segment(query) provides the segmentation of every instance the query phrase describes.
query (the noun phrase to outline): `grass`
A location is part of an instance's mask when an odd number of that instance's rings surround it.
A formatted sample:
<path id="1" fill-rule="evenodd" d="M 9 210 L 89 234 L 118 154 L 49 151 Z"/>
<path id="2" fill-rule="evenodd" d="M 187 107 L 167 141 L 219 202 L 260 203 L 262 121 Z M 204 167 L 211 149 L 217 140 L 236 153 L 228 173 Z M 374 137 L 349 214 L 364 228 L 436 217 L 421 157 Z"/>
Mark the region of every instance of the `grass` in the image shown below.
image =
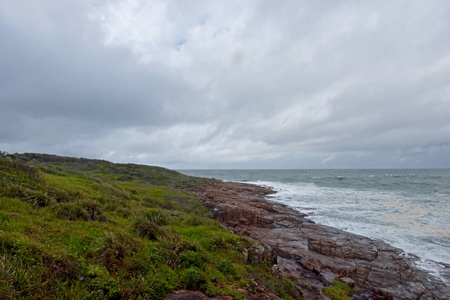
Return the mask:
<path id="1" fill-rule="evenodd" d="M 113 164 L 105 161 L 69 158 L 37 154 L 15 154 L 0 158 L 0 298 L 27 298 L 112 299 L 161 299 L 178 289 L 190 289 L 203 291 L 210 296 L 226 295 L 238 299 L 244 298 L 236 289 L 245 288 L 248 293 L 252 293 L 252 282 L 286 299 L 291 299 L 299 296 L 288 280 L 273 274 L 270 265 L 262 263 L 257 265 L 246 264 L 242 250 L 251 247 L 251 241 L 232 234 L 215 221 L 203 206 L 202 199 L 190 191 L 209 183 L 206 179 L 193 178 L 162 168 L 125 164 Z"/>
<path id="2" fill-rule="evenodd" d="M 348 295 L 352 290 L 352 288 L 346 284 L 342 282 L 336 280 L 332 282 L 332 286 L 330 287 L 323 287 L 322 290 L 324 294 L 330 297 L 334 300 L 347 300 L 351 299 Z"/>

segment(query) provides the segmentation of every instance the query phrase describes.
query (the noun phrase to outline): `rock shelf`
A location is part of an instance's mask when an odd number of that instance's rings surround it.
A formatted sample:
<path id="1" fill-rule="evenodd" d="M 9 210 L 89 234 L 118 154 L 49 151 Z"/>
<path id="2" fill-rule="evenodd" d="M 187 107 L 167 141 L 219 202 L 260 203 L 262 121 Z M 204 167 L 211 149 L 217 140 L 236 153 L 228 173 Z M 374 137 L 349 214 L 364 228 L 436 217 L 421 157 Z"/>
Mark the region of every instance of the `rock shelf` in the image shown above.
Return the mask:
<path id="1" fill-rule="evenodd" d="M 267 200 L 267 195 L 275 192 L 269 188 L 241 183 L 212 180 L 210 185 L 206 186 L 199 192 L 206 199 L 205 206 L 213 213 L 215 217 L 234 233 L 260 241 L 273 249 L 276 255 L 276 270 L 296 283 L 307 299 L 327 299 L 322 293 L 322 287 L 328 285 L 335 279 L 361 287 L 362 291 L 354 293 L 351 297 L 355 299 L 447 299 L 450 294 L 450 287 L 440 279 L 416 267 L 414 261 L 418 258 L 406 254 L 400 249 L 391 246 L 385 242 L 346 232 L 332 227 L 316 224 L 304 215 L 287 206 Z M 449 272 L 443 276 L 448 276 Z"/>

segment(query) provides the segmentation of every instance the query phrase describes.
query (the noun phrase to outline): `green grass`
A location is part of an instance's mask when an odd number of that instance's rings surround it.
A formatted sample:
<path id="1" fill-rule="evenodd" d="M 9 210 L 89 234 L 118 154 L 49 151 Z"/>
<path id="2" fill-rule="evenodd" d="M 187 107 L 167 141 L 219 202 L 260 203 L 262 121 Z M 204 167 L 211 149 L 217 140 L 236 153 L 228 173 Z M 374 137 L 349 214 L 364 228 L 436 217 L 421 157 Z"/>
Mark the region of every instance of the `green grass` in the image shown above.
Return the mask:
<path id="1" fill-rule="evenodd" d="M 162 168 L 125 164 L 113 164 L 105 161 L 69 158 L 36 154 L 16 154 L 0 158 L 0 298 L 16 298 L 107 299 L 161 299 L 175 290 L 184 288 L 204 291 L 208 296 L 227 295 L 240 300 L 243 296 L 235 290 L 244 287 L 251 293 L 253 281 L 286 299 L 298 297 L 290 281 L 273 274 L 269 264 L 247 265 L 242 250 L 251 247 L 251 241 L 230 233 L 207 212 L 198 196 L 190 191 L 209 183 L 206 179 L 193 178 Z"/>
<path id="2" fill-rule="evenodd" d="M 336 280 L 332 282 L 332 286 L 330 287 L 323 287 L 322 290 L 326 295 L 330 297 L 334 300 L 347 300 L 351 299 L 348 295 L 352 290 L 352 288 L 346 284 L 342 282 Z"/>

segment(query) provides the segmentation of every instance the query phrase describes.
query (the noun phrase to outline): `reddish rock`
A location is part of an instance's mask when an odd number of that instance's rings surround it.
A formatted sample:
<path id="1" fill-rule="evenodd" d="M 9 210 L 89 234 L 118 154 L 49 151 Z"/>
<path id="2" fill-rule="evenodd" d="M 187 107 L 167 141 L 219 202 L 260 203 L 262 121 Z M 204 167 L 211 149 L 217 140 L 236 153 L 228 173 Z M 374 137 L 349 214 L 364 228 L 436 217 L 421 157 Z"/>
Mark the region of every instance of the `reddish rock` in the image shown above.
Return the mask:
<path id="1" fill-rule="evenodd" d="M 339 282 L 340 281 L 344 283 L 353 288 L 355 285 L 355 281 L 352 279 L 348 277 L 341 277 L 343 278 L 339 278 Z"/>
<path id="2" fill-rule="evenodd" d="M 278 262 L 278 272 L 298 283 L 304 294 L 312 295 L 310 290 L 306 291 L 304 287 L 309 285 L 316 293 L 316 299 L 325 297 L 320 292 L 323 285 L 327 285 L 334 274 L 339 278 L 347 277 L 366 290 L 355 294 L 355 298 L 364 299 L 365 295 L 372 295 L 370 299 L 388 299 L 392 296 L 396 299 L 447 299 L 450 289 L 443 281 L 414 266 L 414 259 L 406 257 L 401 249 L 395 248 L 380 240 L 375 240 L 327 226 L 315 224 L 304 215 L 286 206 L 265 200 L 265 196 L 274 192 L 268 188 L 240 183 L 214 181 L 214 183 L 200 191 L 208 200 L 205 205 L 219 221 L 230 227 L 230 231 L 262 242 L 263 248 L 269 246 L 275 254 L 273 260 Z"/>
<path id="3" fill-rule="evenodd" d="M 193 291 L 181 290 L 172 294 L 165 298 L 165 300 L 206 300 L 211 299 L 204 294 L 200 292 L 196 291 Z"/>

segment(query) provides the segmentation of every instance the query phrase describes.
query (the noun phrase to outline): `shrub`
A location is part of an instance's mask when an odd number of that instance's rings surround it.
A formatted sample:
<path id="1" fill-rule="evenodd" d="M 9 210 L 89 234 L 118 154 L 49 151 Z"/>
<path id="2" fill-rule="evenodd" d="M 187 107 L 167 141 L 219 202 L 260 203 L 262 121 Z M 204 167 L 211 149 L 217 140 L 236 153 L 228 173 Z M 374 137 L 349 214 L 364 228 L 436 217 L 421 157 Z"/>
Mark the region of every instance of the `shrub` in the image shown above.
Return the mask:
<path id="1" fill-rule="evenodd" d="M 57 216 L 64 219 L 72 220 L 76 220 L 93 221 L 95 220 L 107 222 L 107 217 L 103 216 L 100 207 L 97 203 L 93 202 L 90 200 L 80 200 L 74 202 L 62 203 L 58 204 L 57 209 Z"/>
<path id="2" fill-rule="evenodd" d="M 175 287 L 173 283 L 171 281 L 167 276 L 153 276 L 150 280 L 149 278 L 149 283 L 152 288 L 151 293 L 151 299 L 159 299 L 163 298 L 173 291 Z"/>
<path id="3" fill-rule="evenodd" d="M 55 203 L 54 199 L 48 195 L 46 191 L 42 191 L 41 190 L 37 191 L 30 191 L 26 193 L 25 198 L 27 202 L 31 204 L 35 207 L 40 206 L 38 207 L 43 207 L 51 205 Z"/>
<path id="4" fill-rule="evenodd" d="M 12 263 L 12 259 L 6 254 L 0 255 L 0 299 L 14 299 L 16 295 L 16 291 L 14 288 L 14 284 L 16 281 L 18 268 Z"/>
<path id="5" fill-rule="evenodd" d="M 88 252 L 89 256 L 91 255 L 95 258 L 105 267 L 109 270 L 115 270 L 119 267 L 123 265 L 123 259 L 127 256 L 129 256 L 137 252 L 141 245 L 138 244 L 130 235 L 126 234 L 122 234 L 108 233 L 104 237 L 97 240 L 96 245 L 92 250 Z"/>
<path id="6" fill-rule="evenodd" d="M 123 298 L 126 299 L 132 299 L 136 298 L 136 295 L 138 295 L 143 299 L 151 299 L 152 297 L 153 289 L 150 281 L 149 281 L 141 275 L 134 277 L 128 282 L 124 288 L 124 293 Z"/>
<path id="7" fill-rule="evenodd" d="M 249 281 L 246 279 L 242 279 L 238 281 L 238 285 L 242 287 L 248 287 L 249 285 Z"/>
<path id="8" fill-rule="evenodd" d="M 229 249 L 232 245 L 236 243 L 234 239 L 235 237 L 228 234 L 228 232 L 224 233 L 218 233 L 214 232 L 211 236 L 208 242 L 210 250 L 210 251 L 214 251 L 217 249 L 225 249 L 223 250 Z"/>
<path id="9" fill-rule="evenodd" d="M 9 182 L 5 183 L 0 182 L 0 196 L 2 196 L 21 199 L 31 204 L 36 207 L 38 206 L 42 207 L 50 205 L 55 202 L 53 198 L 48 195 L 46 189 L 38 190 L 34 190 L 26 187 L 20 184 Z"/>
<path id="10" fill-rule="evenodd" d="M 146 238 L 150 240 L 156 240 L 163 235 L 163 230 L 161 227 L 151 220 L 145 217 L 140 217 L 135 220 L 132 225 L 132 229 L 135 234 L 140 237 Z"/>
<path id="11" fill-rule="evenodd" d="M 213 297 L 219 295 L 221 293 L 221 289 L 217 287 L 211 282 L 207 282 L 205 285 L 204 290 L 205 288 L 205 294 L 209 297 Z"/>
<path id="12" fill-rule="evenodd" d="M 200 271 L 197 267 L 191 267 L 186 270 L 183 275 L 182 280 L 183 283 L 185 288 L 190 289 L 194 289 L 199 287 L 200 285 L 204 280 Z"/>
<path id="13" fill-rule="evenodd" d="M 168 214 L 160 210 L 156 209 L 149 209 L 143 214 L 143 218 L 144 217 L 151 221 L 160 226 L 169 224 L 169 218 Z"/>
<path id="14" fill-rule="evenodd" d="M 124 267 L 135 277 L 139 274 L 146 274 L 155 270 L 155 260 L 159 259 L 155 256 L 155 252 L 151 250 L 146 247 L 140 247 L 133 255 L 125 256 L 123 260 Z M 159 263 L 163 263 L 162 259 Z"/>
<path id="15" fill-rule="evenodd" d="M 180 261 L 179 268 L 183 268 L 196 267 L 200 268 L 203 264 L 204 262 L 201 256 L 197 253 L 191 250 L 186 250 L 188 251 L 184 251 L 179 255 L 180 257 Z"/>
<path id="16" fill-rule="evenodd" d="M 72 190 L 57 188 L 50 188 L 49 194 L 58 202 L 70 202 L 86 198 L 86 196 L 82 191 L 76 190 Z"/>
<path id="17" fill-rule="evenodd" d="M 165 297 L 173 291 L 180 283 L 177 274 L 169 269 L 161 268 L 163 269 L 159 269 L 157 273 L 150 273 L 146 275 L 141 274 L 132 278 L 124 286 L 124 294 L 122 299 L 161 299 Z"/>
<path id="18" fill-rule="evenodd" d="M 224 261 L 219 262 L 218 266 L 217 266 L 219 270 L 223 273 L 227 275 L 236 275 L 236 270 L 230 261 L 226 260 L 222 260 Z"/>
<path id="19" fill-rule="evenodd" d="M 79 263 L 73 258 L 69 257 L 62 259 L 53 259 L 48 256 L 43 256 L 43 264 L 45 268 L 44 277 L 48 280 L 54 280 L 58 279 L 67 280 L 78 280 L 81 275 L 81 271 Z"/>
<path id="20" fill-rule="evenodd" d="M 97 265 L 88 265 L 87 269 L 85 272 L 86 279 L 85 280 L 87 284 L 91 290 L 91 296 L 95 299 L 100 299 L 104 298 L 113 299 L 119 299 L 123 296 L 123 292 L 119 284 L 109 273 L 104 267 Z"/>
<path id="21" fill-rule="evenodd" d="M 0 253 L 8 253 L 21 258 L 23 262 L 32 265 L 40 262 L 42 258 L 43 251 L 41 245 L 25 236 L 17 233 L 7 232 L 0 231 Z"/>
<path id="22" fill-rule="evenodd" d="M 231 296 L 234 299 L 238 300 L 242 300 L 243 298 L 242 294 L 237 291 L 231 286 L 229 286 L 227 285 L 224 290 L 224 293 Z"/>
<path id="23" fill-rule="evenodd" d="M 155 240 L 159 239 L 163 236 L 168 234 L 168 231 L 164 229 L 160 226 L 169 224 L 169 216 L 165 213 L 159 210 L 154 209 L 150 209 L 136 218 L 132 225 L 132 229 L 134 233 L 138 236 L 146 238 L 151 240 Z"/>
<path id="24" fill-rule="evenodd" d="M 5 173 L 9 174 L 9 177 L 14 179 L 14 181 L 22 183 L 27 183 L 31 188 L 32 186 L 36 187 L 44 183 L 44 182 L 40 176 L 39 171 L 35 168 L 24 164 L 19 162 L 13 161 L 11 159 L 5 158 L 0 157 L 0 170 L 4 170 Z"/>
<path id="25" fill-rule="evenodd" d="M 0 256 L 0 299 L 15 299 L 19 297 L 23 297 L 32 296 L 38 287 L 35 276 L 32 269 L 28 265 L 23 263 L 18 257 L 11 256 L 5 253 Z"/>
<path id="26" fill-rule="evenodd" d="M 180 262 L 180 254 L 185 251 L 190 250 L 196 251 L 196 246 L 180 238 L 175 231 L 170 231 L 170 234 L 160 241 L 161 245 L 159 250 L 164 258 L 167 265 L 174 269 L 176 268 Z"/>

